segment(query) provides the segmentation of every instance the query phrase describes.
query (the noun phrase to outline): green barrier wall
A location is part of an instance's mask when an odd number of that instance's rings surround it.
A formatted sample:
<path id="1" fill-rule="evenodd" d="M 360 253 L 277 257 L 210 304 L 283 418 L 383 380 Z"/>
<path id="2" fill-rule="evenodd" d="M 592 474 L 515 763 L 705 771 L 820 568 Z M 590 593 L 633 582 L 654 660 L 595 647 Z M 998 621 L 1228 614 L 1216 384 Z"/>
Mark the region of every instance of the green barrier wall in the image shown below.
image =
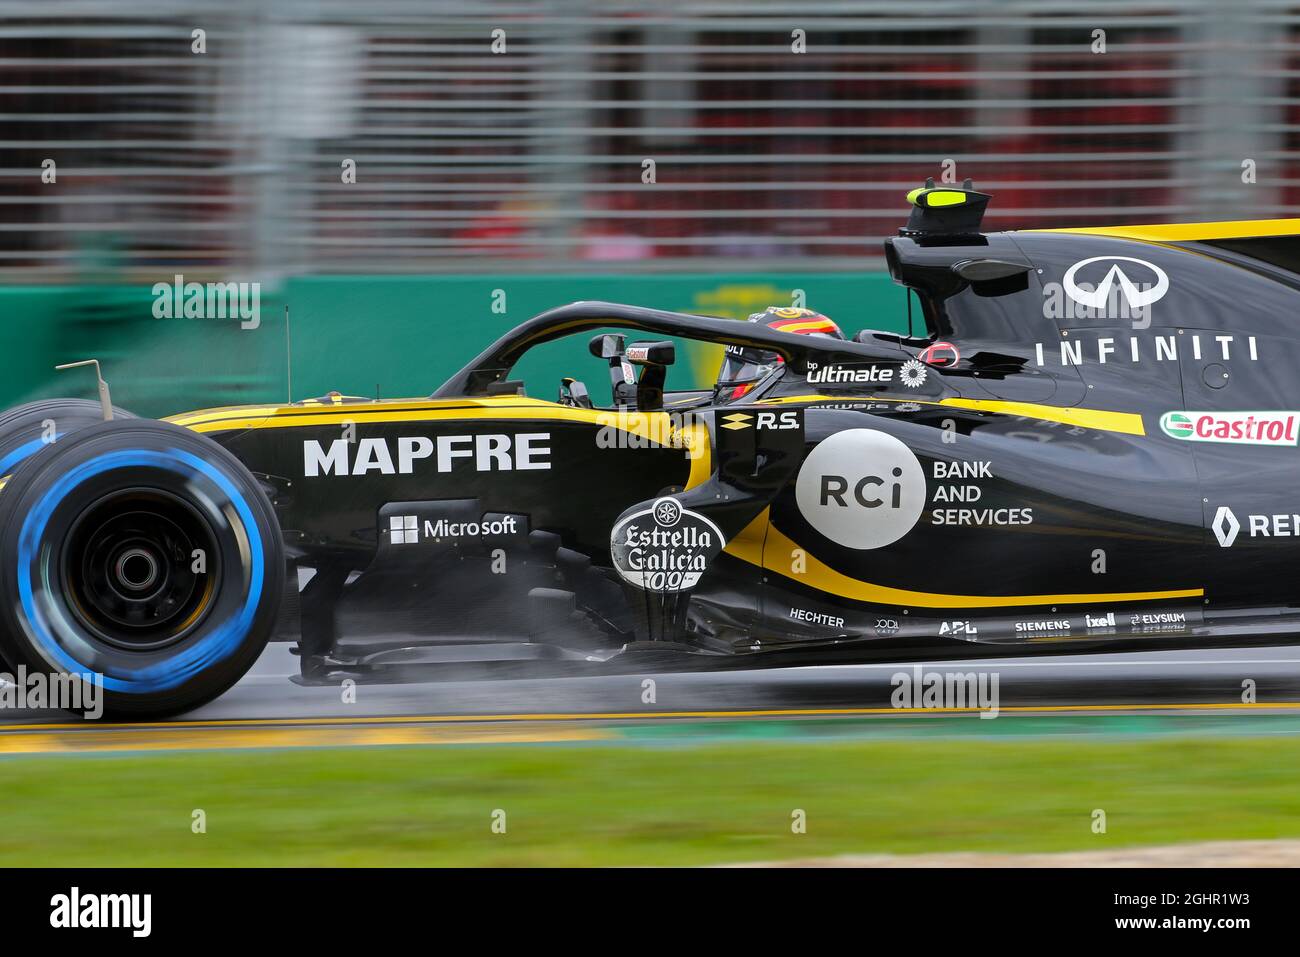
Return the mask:
<path id="1" fill-rule="evenodd" d="M 761 276 L 678 275 L 511 277 L 296 277 L 260 295 L 261 326 L 245 331 L 235 319 L 155 318 L 151 286 L 8 287 L 0 290 L 0 406 L 56 395 L 94 396 L 90 371 L 53 372 L 56 363 L 99 357 L 117 404 L 142 415 L 155 416 L 216 405 L 279 401 L 287 396 L 284 306 L 289 303 L 294 399 L 335 390 L 354 395 L 424 396 L 500 334 L 541 311 L 576 300 L 609 300 L 664 309 L 742 318 L 769 305 L 790 305 L 795 290 L 803 290 L 807 306 L 832 316 L 850 336 L 863 327 L 900 331 L 906 324 L 906 294 L 883 273 Z M 585 378 L 596 397 L 609 394 L 600 364 L 586 353 L 586 335 L 541 347 L 519 370 L 533 395 L 552 398 L 562 374 Z M 671 372 L 670 387 L 685 388 L 714 374 L 717 351 L 693 346 Z"/>

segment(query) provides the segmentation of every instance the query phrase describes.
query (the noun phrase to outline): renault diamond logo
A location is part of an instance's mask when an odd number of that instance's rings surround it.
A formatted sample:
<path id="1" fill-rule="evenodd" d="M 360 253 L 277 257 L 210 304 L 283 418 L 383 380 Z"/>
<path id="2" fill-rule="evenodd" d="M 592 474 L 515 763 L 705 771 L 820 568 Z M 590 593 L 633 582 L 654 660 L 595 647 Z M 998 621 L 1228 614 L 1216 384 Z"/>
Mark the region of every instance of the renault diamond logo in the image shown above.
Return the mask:
<path id="1" fill-rule="evenodd" d="M 1240 523 L 1232 511 L 1228 506 L 1220 506 L 1217 511 L 1212 528 L 1220 546 L 1225 548 L 1232 546 L 1240 530 Z"/>
<path id="2" fill-rule="evenodd" d="M 730 430 L 736 430 L 749 428 L 752 416 L 744 413 L 733 413 L 723 417 L 723 421 L 727 423 L 721 427 Z"/>
<path id="3" fill-rule="evenodd" d="M 1158 302 L 1168 292 L 1169 282 L 1167 274 L 1154 264 L 1137 258 L 1117 256 L 1099 256 L 1076 262 L 1066 273 L 1063 279 L 1063 287 L 1070 297 L 1081 304 L 1099 310 L 1105 309 L 1111 296 L 1113 287 L 1117 284 L 1120 292 L 1130 309 L 1137 309 Z M 1075 282 L 1076 273 L 1080 268 L 1096 262 L 1116 262 L 1091 292 L 1081 289 Z M 1136 263 L 1155 275 L 1155 285 L 1141 290 L 1120 266 L 1119 262 Z"/>

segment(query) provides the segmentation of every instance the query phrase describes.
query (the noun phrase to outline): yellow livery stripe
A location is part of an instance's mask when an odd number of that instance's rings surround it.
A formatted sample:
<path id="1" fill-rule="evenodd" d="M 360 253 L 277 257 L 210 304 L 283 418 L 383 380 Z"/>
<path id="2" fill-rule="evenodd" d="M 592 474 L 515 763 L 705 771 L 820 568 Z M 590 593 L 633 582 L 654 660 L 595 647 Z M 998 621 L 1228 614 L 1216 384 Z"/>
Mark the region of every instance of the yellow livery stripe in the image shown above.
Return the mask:
<path id="1" fill-rule="evenodd" d="M 856 601 L 905 607 L 928 608 L 982 608 L 1074 604 L 1092 604 L 1204 597 L 1204 588 L 1140 592 L 1034 595 L 959 595 L 925 592 L 869 583 L 844 575 L 819 560 L 769 523 L 769 511 L 765 510 L 723 550 L 736 558 L 831 595 Z M 801 554 L 805 570 L 794 579 L 787 573 L 796 552 Z"/>
<path id="2" fill-rule="evenodd" d="M 999 400 L 985 400 L 950 397 L 937 402 L 918 399 L 875 396 L 833 396 L 819 395 L 788 396 L 762 400 L 757 404 L 784 404 L 824 402 L 906 402 L 924 405 L 960 408 L 986 413 L 1015 416 L 1062 423 L 1097 430 L 1144 436 L 1145 432 L 1141 414 L 1133 413 L 1055 406 Z"/>
<path id="3" fill-rule="evenodd" d="M 938 403 L 944 406 L 1051 421 L 1097 430 L 1142 436 L 1145 432 L 1141 414 L 1067 407 L 1057 407 L 1028 403 L 997 400 L 984 400 L 957 398 L 947 398 Z"/>
<path id="4" fill-rule="evenodd" d="M 323 403 L 316 400 L 308 400 L 300 405 L 236 406 L 202 410 L 167 417 L 164 421 L 190 428 L 205 424 L 230 421 L 243 423 L 251 419 L 260 420 L 269 416 L 293 416 L 313 418 L 346 410 L 366 415 L 399 411 L 462 409 L 473 408 L 556 407 L 554 403 L 545 400 L 516 396 L 446 399 L 411 398 L 381 401 L 365 401 L 353 403 Z M 249 427 L 246 425 L 237 425 L 230 428 Z"/>
<path id="5" fill-rule="evenodd" d="M 385 422 L 443 421 L 448 419 L 537 420 L 562 421 L 611 426 L 629 432 L 649 436 L 650 430 L 658 424 L 656 417 L 666 418 L 666 413 L 646 413 L 622 415 L 608 410 L 589 410 L 559 406 L 541 407 L 465 407 L 446 409 L 424 407 L 407 409 L 373 407 L 325 408 L 317 410 L 281 409 L 264 416 L 226 418 L 196 422 L 176 422 L 198 432 L 226 431 L 250 428 L 269 429 L 352 423 L 360 425 Z"/>
<path id="6" fill-rule="evenodd" d="M 1048 232 L 1108 236 L 1154 242 L 1171 242 L 1300 235 L 1300 219 L 1274 219 L 1266 220 L 1097 227 L 1060 228 L 1029 230 L 1025 232 Z"/>

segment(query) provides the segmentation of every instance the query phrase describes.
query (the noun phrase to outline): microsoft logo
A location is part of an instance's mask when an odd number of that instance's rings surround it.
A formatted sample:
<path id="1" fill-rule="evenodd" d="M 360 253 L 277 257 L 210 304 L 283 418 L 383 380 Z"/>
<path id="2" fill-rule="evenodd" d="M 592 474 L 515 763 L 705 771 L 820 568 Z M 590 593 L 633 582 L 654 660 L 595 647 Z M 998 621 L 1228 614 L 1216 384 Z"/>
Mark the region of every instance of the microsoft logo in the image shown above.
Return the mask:
<path id="1" fill-rule="evenodd" d="M 417 516 L 411 515 L 390 517 L 389 530 L 391 544 L 409 544 L 418 542 L 418 531 Z"/>

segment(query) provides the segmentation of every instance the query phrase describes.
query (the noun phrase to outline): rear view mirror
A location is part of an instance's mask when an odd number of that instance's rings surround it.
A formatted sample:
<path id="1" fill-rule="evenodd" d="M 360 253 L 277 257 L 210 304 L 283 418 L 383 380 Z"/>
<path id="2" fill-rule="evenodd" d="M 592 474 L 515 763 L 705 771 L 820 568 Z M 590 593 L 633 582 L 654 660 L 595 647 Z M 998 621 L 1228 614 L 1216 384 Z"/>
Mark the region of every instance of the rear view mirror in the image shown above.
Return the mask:
<path id="1" fill-rule="evenodd" d="M 1031 265 L 990 259 L 970 259 L 953 264 L 951 268 L 954 273 L 969 282 L 983 282 L 1008 279 L 1026 273 L 1030 270 Z"/>
<path id="2" fill-rule="evenodd" d="M 621 357 L 624 350 L 625 337 L 617 334 L 598 334 L 589 341 L 589 350 L 594 357 L 607 360 Z"/>
<path id="3" fill-rule="evenodd" d="M 1023 291 L 1028 288 L 1028 274 L 1032 267 L 1026 264 L 989 259 L 972 259 L 952 264 L 951 271 L 971 284 L 971 288 L 975 295 L 987 298 L 994 298 Z"/>
<path id="4" fill-rule="evenodd" d="M 650 365 L 665 366 L 672 365 L 675 360 L 675 344 L 667 339 L 659 341 L 639 341 L 626 346 L 626 358 L 631 362 L 638 365 Z"/>

